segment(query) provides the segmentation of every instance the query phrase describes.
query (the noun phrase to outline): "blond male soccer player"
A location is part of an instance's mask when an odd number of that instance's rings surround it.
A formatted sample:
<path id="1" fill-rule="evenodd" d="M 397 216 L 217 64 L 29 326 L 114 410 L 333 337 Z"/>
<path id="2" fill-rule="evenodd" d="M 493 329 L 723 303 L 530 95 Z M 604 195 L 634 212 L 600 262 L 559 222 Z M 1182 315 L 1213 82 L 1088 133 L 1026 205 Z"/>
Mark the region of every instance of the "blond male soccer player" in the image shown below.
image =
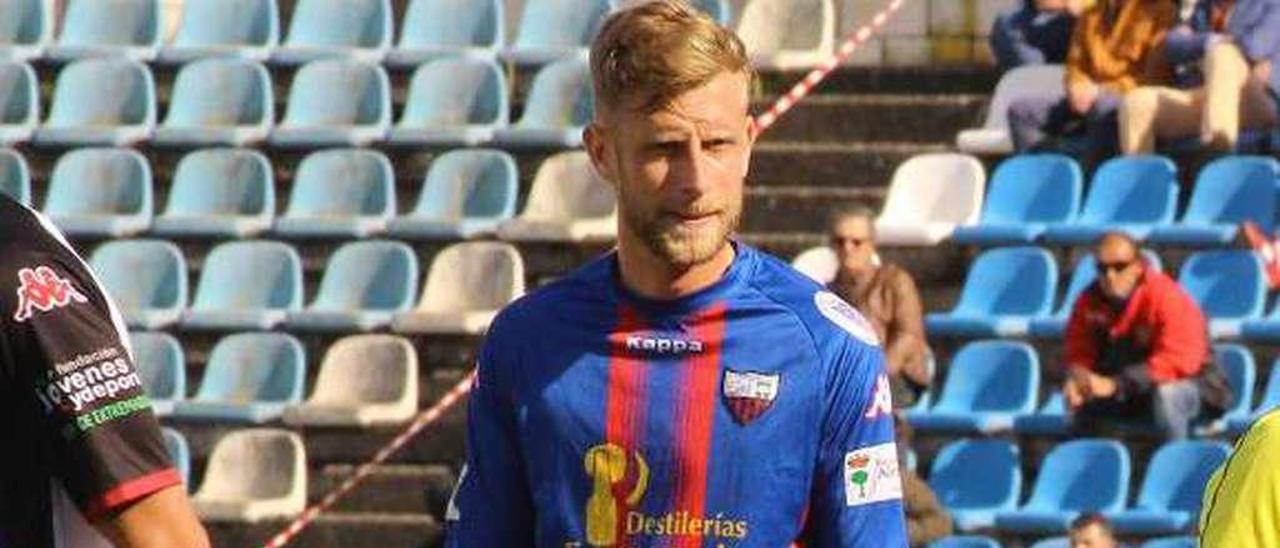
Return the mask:
<path id="1" fill-rule="evenodd" d="M 739 38 L 678 1 L 658 1 L 613 14 L 605 23 L 590 52 L 597 112 L 585 138 L 596 171 L 615 186 L 619 200 L 618 249 L 508 307 L 494 322 L 479 359 L 479 377 L 469 404 L 467 467 L 447 513 L 449 547 L 702 546 L 781 547 L 799 540 L 809 547 L 906 547 L 889 384 L 873 330 L 850 305 L 775 259 L 730 239 L 740 215 L 752 141 L 748 104 L 752 71 Z"/>

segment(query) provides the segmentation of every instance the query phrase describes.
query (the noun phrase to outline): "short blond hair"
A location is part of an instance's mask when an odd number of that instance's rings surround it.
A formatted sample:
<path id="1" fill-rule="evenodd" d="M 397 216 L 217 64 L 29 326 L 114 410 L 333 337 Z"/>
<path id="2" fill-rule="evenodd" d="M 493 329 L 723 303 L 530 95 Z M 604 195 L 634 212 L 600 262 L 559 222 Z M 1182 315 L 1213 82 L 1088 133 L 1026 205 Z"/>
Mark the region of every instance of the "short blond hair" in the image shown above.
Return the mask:
<path id="1" fill-rule="evenodd" d="M 751 83 L 755 75 L 742 42 L 734 33 L 715 22 L 711 17 L 679 0 L 656 0 L 612 14 L 604 23 L 591 48 L 590 61 L 596 104 L 607 109 L 615 108 L 627 101 L 647 112 L 659 110 L 683 93 L 703 85 L 722 73 L 742 73 Z"/>

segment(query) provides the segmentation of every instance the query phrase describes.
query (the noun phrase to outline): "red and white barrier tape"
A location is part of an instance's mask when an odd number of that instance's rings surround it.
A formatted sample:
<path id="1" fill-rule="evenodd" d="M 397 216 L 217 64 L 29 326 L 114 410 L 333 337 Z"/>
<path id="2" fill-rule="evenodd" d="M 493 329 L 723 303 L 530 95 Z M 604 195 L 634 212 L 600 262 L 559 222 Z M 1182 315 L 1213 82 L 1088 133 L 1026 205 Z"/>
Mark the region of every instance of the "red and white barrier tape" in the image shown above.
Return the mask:
<path id="1" fill-rule="evenodd" d="M 893 0 L 889 5 L 875 15 L 870 22 L 859 28 L 837 48 L 836 52 L 823 63 L 815 68 L 778 100 L 765 112 L 754 119 L 754 132 L 758 135 L 772 125 L 786 112 L 811 92 L 813 88 L 823 80 L 888 22 L 889 18 L 898 11 L 906 0 Z"/>
<path id="2" fill-rule="evenodd" d="M 434 405 L 417 416 L 412 423 L 370 460 L 355 470 L 352 476 L 318 503 L 309 507 L 283 530 L 265 544 L 263 548 L 281 548 L 286 545 L 321 514 L 361 483 L 364 479 L 373 473 L 375 467 L 383 463 L 417 436 L 421 430 L 439 420 L 446 412 L 470 393 L 475 379 L 474 371 L 449 391 Z"/>

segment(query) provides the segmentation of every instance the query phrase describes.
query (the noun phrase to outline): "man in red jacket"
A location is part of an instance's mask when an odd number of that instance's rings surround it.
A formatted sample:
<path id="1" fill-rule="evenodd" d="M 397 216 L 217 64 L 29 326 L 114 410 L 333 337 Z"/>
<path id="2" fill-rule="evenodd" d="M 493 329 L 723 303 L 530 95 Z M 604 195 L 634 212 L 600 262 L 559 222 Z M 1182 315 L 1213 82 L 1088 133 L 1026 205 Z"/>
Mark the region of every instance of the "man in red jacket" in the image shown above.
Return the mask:
<path id="1" fill-rule="evenodd" d="M 1076 429 L 1088 431 L 1101 420 L 1118 419 L 1128 422 L 1153 423 L 1169 439 L 1186 438 L 1190 423 L 1200 414 L 1201 402 L 1198 377 L 1210 357 L 1206 322 L 1197 304 L 1173 279 L 1145 263 L 1134 240 L 1122 233 L 1107 233 L 1094 251 L 1099 277 L 1076 301 L 1067 325 L 1065 364 L 1069 373 L 1062 389 Z"/>

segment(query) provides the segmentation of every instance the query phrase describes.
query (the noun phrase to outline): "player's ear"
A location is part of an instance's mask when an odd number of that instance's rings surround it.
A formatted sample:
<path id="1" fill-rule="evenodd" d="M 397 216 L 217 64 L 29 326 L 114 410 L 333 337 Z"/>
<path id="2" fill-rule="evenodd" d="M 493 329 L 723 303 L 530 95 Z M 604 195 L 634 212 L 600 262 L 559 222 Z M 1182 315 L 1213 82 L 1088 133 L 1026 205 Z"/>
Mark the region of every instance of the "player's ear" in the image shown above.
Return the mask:
<path id="1" fill-rule="evenodd" d="M 613 155 L 609 153 L 608 128 L 598 121 L 592 121 L 583 131 L 585 148 L 596 171 L 602 178 L 613 183 L 616 179 L 611 159 Z"/>

